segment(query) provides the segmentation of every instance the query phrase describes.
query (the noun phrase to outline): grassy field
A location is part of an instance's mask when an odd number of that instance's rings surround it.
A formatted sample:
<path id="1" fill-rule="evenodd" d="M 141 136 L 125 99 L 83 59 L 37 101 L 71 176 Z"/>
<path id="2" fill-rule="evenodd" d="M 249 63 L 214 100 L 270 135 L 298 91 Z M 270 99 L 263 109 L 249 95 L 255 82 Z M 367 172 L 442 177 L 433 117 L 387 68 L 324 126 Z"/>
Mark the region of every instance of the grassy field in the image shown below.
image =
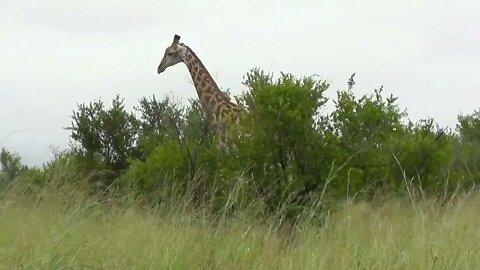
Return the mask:
<path id="1" fill-rule="evenodd" d="M 295 229 L 296 233 L 291 237 L 287 237 L 284 230 L 273 228 L 270 224 L 241 213 L 215 226 L 205 214 L 191 211 L 184 207 L 165 207 L 153 210 L 132 206 L 131 207 L 100 204 L 85 196 L 75 195 L 75 192 L 52 192 L 33 199 L 24 195 L 4 194 L 0 200 L 0 269 L 480 269 L 480 197 L 473 193 L 452 205 L 440 207 L 428 201 L 418 202 L 415 206 L 407 201 L 389 200 L 381 204 L 360 203 L 347 205 L 328 217 L 323 227 L 304 224 Z"/>

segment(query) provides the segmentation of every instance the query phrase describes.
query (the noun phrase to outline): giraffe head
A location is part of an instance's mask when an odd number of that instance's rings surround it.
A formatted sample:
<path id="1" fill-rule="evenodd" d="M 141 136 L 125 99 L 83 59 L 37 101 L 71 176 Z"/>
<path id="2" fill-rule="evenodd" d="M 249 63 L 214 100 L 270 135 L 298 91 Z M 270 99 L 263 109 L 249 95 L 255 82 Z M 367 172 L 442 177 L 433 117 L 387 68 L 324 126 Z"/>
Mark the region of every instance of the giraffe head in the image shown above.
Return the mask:
<path id="1" fill-rule="evenodd" d="M 177 64 L 184 61 L 185 56 L 186 52 L 186 48 L 183 44 L 179 43 L 180 37 L 181 36 L 175 35 L 172 44 L 168 47 L 166 49 L 163 58 L 160 63 L 157 70 L 158 74 L 162 73 L 163 72 L 169 67 Z"/>

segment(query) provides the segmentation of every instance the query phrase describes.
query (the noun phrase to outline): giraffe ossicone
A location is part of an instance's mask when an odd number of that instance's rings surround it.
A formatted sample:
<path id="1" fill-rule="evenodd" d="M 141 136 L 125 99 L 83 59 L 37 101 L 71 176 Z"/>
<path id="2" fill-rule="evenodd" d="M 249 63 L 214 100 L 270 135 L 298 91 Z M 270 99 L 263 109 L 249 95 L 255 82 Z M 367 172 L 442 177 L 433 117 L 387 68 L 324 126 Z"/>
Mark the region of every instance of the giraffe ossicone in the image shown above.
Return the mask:
<path id="1" fill-rule="evenodd" d="M 175 34 L 171 45 L 166 48 L 163 58 L 158 66 L 157 73 L 161 74 L 169 67 L 182 62 L 186 65 L 190 73 L 202 107 L 205 111 L 208 117 L 209 124 L 219 132 L 220 138 L 220 147 L 224 148 L 227 135 L 227 127 L 232 124 L 238 124 L 240 119 L 239 114 L 243 108 L 231 102 L 227 95 L 220 90 L 213 78 L 203 64 L 190 47 L 180 42 L 180 36 Z"/>

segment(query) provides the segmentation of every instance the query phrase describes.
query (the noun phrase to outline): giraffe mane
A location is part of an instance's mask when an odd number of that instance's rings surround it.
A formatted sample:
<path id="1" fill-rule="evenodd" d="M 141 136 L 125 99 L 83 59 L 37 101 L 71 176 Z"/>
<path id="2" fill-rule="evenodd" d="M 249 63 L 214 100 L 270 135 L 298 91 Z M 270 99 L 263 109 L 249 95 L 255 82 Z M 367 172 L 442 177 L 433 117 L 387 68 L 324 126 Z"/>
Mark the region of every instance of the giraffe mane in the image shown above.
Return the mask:
<path id="1" fill-rule="evenodd" d="M 201 69 L 205 70 L 208 77 L 213 86 L 217 89 L 221 96 L 227 101 L 236 107 L 238 106 L 231 101 L 229 96 L 225 93 L 222 91 L 221 91 L 216 82 L 206 68 L 203 63 L 193 50 L 188 46 L 183 43 L 181 43 L 179 44 L 183 46 L 193 55 L 191 56 L 195 57 L 199 64 Z"/>

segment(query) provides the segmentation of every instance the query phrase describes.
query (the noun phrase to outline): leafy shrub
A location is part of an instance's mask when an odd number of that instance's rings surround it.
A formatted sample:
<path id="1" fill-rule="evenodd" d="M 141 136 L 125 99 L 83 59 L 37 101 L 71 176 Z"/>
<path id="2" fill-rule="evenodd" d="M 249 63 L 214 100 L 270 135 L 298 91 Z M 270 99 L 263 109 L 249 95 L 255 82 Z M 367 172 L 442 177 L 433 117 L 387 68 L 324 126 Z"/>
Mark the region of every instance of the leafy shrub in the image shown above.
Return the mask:
<path id="1" fill-rule="evenodd" d="M 235 100 L 246 108 L 241 125 L 231 128 L 230 152 L 218 151 L 215 131 L 210 128 L 205 113 L 196 99 L 183 106 L 166 97 L 160 100 L 154 98 L 142 98 L 132 112 L 127 112 L 119 95 L 112 102 L 112 107 L 108 109 L 99 101 L 79 106 L 72 116 L 71 137 L 74 143 L 72 154 L 79 170 L 90 178 L 93 171 L 113 171 L 113 175 L 108 176 L 96 174 L 100 178 L 117 178 L 119 186 L 132 188 L 141 195 L 157 200 L 168 199 L 172 190 L 181 195 L 192 191 L 196 199 L 213 198 L 220 206 L 231 200 L 231 191 L 239 188 L 241 182 L 243 200 L 262 200 L 270 210 L 287 207 L 289 215 L 298 215 L 304 207 L 325 199 L 351 198 L 366 199 L 381 193 L 404 193 L 407 184 L 409 189 L 424 195 L 454 192 L 459 186 L 472 185 L 479 179 L 480 139 L 480 113 L 459 117 L 458 134 L 442 129 L 430 118 L 414 123 L 408 120 L 406 111 L 401 110 L 395 96 L 384 96 L 383 86 L 374 90 L 373 94 L 356 97 L 354 75 L 349 80 L 347 90 L 337 91 L 333 111 L 327 113 L 327 99 L 325 94 L 330 85 L 314 76 L 296 78 L 291 74 L 283 74 L 278 78 L 254 68 L 246 76 L 243 82 L 247 89 Z"/>
<path id="2" fill-rule="evenodd" d="M 107 169 L 117 172 L 128 167 L 128 157 L 136 158 L 140 156 L 138 149 L 138 135 L 139 123 L 133 113 L 128 113 L 122 101 L 118 95 L 112 102 L 112 107 L 108 109 L 105 108 L 104 104 L 101 100 L 95 101 L 87 105 L 83 104 L 78 105 L 78 110 L 73 113 L 71 126 L 66 129 L 71 131 L 70 137 L 75 142 L 74 149 L 79 155 L 85 157 L 85 162 L 90 164 L 93 169 L 97 169 L 95 163 L 96 157 L 100 157 L 101 164 Z"/>
<path id="3" fill-rule="evenodd" d="M 458 123 L 456 129 L 458 133 L 458 137 L 459 143 L 456 149 L 457 162 L 457 166 L 463 170 L 463 177 L 466 177 L 465 182 L 471 184 L 480 182 L 480 110 L 477 110 L 470 114 L 458 116 Z"/>
<path id="4" fill-rule="evenodd" d="M 0 155 L 1 172 L 0 177 L 0 181 L 3 182 L 10 182 L 21 172 L 28 168 L 27 167 L 23 165 L 22 165 L 20 156 L 16 153 L 9 152 L 9 151 L 4 148 L 2 148 Z"/>

